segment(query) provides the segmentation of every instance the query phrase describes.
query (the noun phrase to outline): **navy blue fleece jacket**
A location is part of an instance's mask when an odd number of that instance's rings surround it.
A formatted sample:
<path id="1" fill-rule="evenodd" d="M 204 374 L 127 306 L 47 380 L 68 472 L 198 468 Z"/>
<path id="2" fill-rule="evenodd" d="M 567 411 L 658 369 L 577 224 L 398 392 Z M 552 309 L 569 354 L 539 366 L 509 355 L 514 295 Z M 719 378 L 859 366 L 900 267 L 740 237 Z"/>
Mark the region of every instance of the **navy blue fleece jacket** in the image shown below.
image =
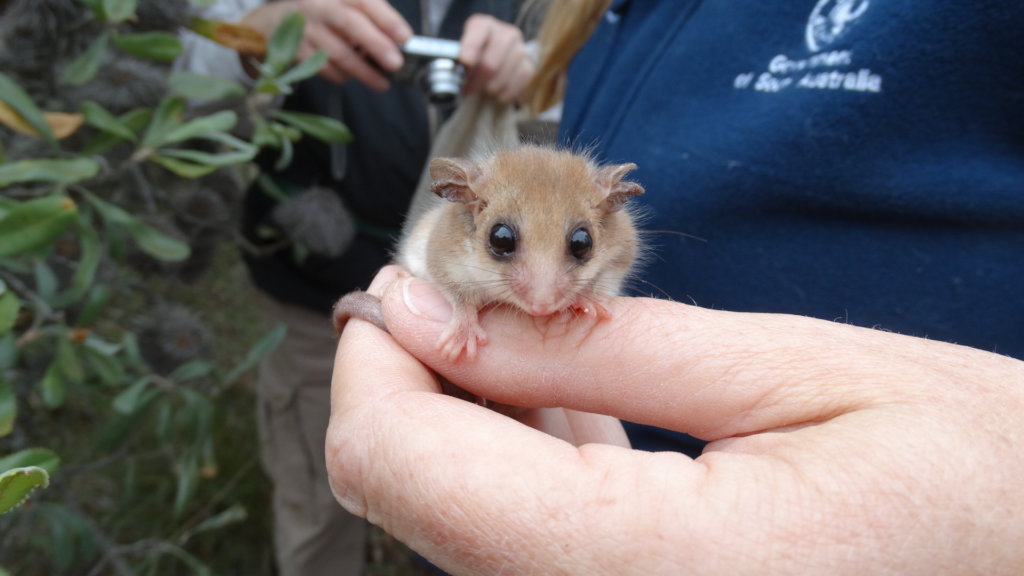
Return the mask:
<path id="1" fill-rule="evenodd" d="M 561 138 L 576 146 L 594 145 L 601 160 L 639 164 L 635 177 L 648 191 L 639 201 L 647 210 L 653 256 L 640 276 L 639 291 L 719 309 L 800 314 L 952 342 L 1024 358 L 1024 33 L 1024 3 L 1014 0 L 800 0 L 783 2 L 735 0 L 617 0 L 570 68 Z"/>

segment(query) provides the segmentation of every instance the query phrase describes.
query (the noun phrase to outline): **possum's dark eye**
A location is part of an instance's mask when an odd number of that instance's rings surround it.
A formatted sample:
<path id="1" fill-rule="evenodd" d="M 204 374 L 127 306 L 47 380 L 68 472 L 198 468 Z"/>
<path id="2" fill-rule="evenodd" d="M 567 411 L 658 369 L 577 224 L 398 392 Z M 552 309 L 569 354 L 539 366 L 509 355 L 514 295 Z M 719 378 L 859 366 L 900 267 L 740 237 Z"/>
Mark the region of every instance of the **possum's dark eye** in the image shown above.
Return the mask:
<path id="1" fill-rule="evenodd" d="M 570 234 L 568 243 L 569 253 L 575 258 L 580 261 L 584 260 L 591 252 L 593 245 L 593 241 L 589 231 L 584 228 L 578 228 Z"/>
<path id="2" fill-rule="evenodd" d="M 515 252 L 516 246 L 516 235 L 514 230 L 508 225 L 499 223 L 493 226 L 490 232 L 489 239 L 489 249 L 492 255 L 499 258 L 505 258 L 509 257 Z"/>

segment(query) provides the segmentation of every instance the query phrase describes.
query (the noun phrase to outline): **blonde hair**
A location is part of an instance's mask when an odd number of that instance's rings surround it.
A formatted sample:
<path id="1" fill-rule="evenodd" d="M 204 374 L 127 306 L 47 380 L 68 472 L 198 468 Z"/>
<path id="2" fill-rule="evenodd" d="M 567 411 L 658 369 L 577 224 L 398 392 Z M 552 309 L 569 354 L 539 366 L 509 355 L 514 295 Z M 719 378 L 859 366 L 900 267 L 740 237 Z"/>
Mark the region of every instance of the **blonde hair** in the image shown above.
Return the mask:
<path id="1" fill-rule="evenodd" d="M 539 44 L 539 59 L 537 69 L 533 77 L 524 89 L 522 101 L 534 116 L 546 110 L 561 101 L 564 95 L 566 73 L 571 60 L 588 39 L 612 0 L 551 0 L 537 36 Z"/>

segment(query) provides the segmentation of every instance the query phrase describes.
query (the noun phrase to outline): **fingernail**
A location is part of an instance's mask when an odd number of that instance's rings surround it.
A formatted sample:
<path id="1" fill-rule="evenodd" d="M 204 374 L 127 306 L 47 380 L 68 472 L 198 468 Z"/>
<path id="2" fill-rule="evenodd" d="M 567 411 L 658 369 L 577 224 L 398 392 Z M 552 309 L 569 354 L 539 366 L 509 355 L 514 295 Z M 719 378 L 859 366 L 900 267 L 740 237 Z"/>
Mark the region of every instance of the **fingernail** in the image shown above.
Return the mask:
<path id="1" fill-rule="evenodd" d="M 399 51 L 388 51 L 384 56 L 384 62 L 381 62 L 385 68 L 390 71 L 397 71 L 403 64 L 403 58 Z"/>
<path id="2" fill-rule="evenodd" d="M 401 282 L 403 301 L 409 310 L 415 315 L 432 321 L 447 322 L 452 318 L 453 312 L 452 306 L 433 284 L 409 276 Z"/>

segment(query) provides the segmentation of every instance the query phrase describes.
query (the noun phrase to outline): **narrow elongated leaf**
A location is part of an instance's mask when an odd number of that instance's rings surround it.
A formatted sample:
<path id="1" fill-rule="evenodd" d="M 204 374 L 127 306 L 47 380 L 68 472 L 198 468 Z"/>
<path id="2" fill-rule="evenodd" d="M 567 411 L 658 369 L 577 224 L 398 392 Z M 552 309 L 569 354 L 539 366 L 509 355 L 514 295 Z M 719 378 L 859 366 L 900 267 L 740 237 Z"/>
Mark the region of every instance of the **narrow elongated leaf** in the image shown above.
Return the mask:
<path id="1" fill-rule="evenodd" d="M 72 114 L 60 112 L 43 112 L 43 117 L 56 139 L 62 139 L 71 135 L 80 127 L 84 120 L 82 114 Z M 11 107 L 4 102 L 0 101 L 0 123 L 22 134 L 38 138 L 42 136 Z M 0 163 L 4 159 L 0 157 Z"/>
<path id="2" fill-rule="evenodd" d="M 173 508 L 174 516 L 179 516 L 183 513 L 197 486 L 200 464 L 199 455 L 195 449 L 190 449 L 183 452 L 175 464 L 175 470 L 177 478 L 177 488 Z"/>
<path id="3" fill-rule="evenodd" d="M 230 98 L 240 98 L 245 96 L 246 90 L 244 86 L 238 82 L 185 71 L 177 71 L 172 74 L 169 80 L 170 87 L 176 94 L 192 100 L 203 101 L 217 101 Z"/>
<path id="4" fill-rule="evenodd" d="M 245 371 L 250 369 L 275 349 L 285 337 L 287 330 L 283 324 L 278 324 L 260 339 L 248 352 L 243 360 L 236 366 L 231 371 L 226 377 L 225 381 L 230 383 Z"/>
<path id="5" fill-rule="evenodd" d="M 160 165 L 174 173 L 184 178 L 195 179 L 208 175 L 218 169 L 218 166 L 212 165 L 200 164 L 179 160 L 172 157 L 155 154 L 148 159 Z"/>
<path id="6" fill-rule="evenodd" d="M 105 132 L 113 134 L 127 140 L 135 140 L 136 136 L 132 129 L 123 123 L 98 104 L 92 101 L 86 101 L 81 104 L 80 110 L 85 119 L 86 123 Z"/>
<path id="7" fill-rule="evenodd" d="M 59 283 L 53 268 L 46 259 L 37 259 L 33 266 L 33 274 L 35 282 L 35 290 L 41 299 L 52 306 L 55 300 Z"/>
<path id="8" fill-rule="evenodd" d="M 0 287 L 0 337 L 12 330 L 16 323 L 21 306 L 20 300 L 16 294 L 9 290 Z"/>
<path id="9" fill-rule="evenodd" d="M 175 239 L 137 219 L 126 211 L 91 194 L 86 194 L 87 200 L 101 215 L 108 223 L 122 226 L 133 238 L 140 249 L 157 259 L 170 262 L 180 261 L 188 258 L 190 251 L 188 244 Z"/>
<path id="10" fill-rule="evenodd" d="M 182 123 L 181 116 L 186 108 L 186 101 L 179 97 L 169 97 L 162 100 L 153 114 L 142 140 L 141 145 L 145 148 L 155 148 L 162 145 L 167 134 Z"/>
<path id="11" fill-rule="evenodd" d="M 0 438 L 10 434 L 17 416 L 17 403 L 13 388 L 0 372 Z M 0 470 L 4 470 L 1 466 Z"/>
<path id="12" fill-rule="evenodd" d="M 118 412 L 122 414 L 131 414 L 144 404 L 144 400 L 149 396 L 146 394 L 150 384 L 149 377 L 142 377 L 126 389 L 116 397 L 113 402 L 113 408 Z"/>
<path id="13" fill-rule="evenodd" d="M 100 166 L 98 162 L 89 158 L 57 159 L 43 158 L 45 159 L 28 159 L 6 164 L 0 166 L 0 188 L 12 185 L 33 182 L 46 182 L 62 184 L 73 183 L 93 177 L 99 172 Z"/>
<path id="14" fill-rule="evenodd" d="M 0 72 L 0 99 L 12 108 L 39 134 L 55 149 L 57 148 L 56 141 L 41 111 L 29 95 L 11 78 Z"/>
<path id="15" fill-rule="evenodd" d="M 206 519 L 192 530 L 192 535 L 207 531 L 219 529 L 230 525 L 244 521 L 247 517 L 246 509 L 241 504 L 236 504 L 223 511 Z"/>
<path id="16" fill-rule="evenodd" d="M 182 261 L 188 258 L 190 254 L 189 245 L 139 221 L 137 225 L 129 227 L 128 231 L 133 237 L 139 248 L 151 256 L 160 260 L 170 262 Z"/>
<path id="17" fill-rule="evenodd" d="M 290 12 L 279 24 L 271 38 L 267 48 L 265 63 L 275 76 L 279 75 L 294 61 L 303 33 L 305 25 L 305 17 L 299 12 Z"/>
<path id="18" fill-rule="evenodd" d="M 225 110 L 207 116 L 194 119 L 184 123 L 166 132 L 161 142 L 161 146 L 193 138 L 199 138 L 215 133 L 228 131 L 235 126 L 238 117 L 233 111 Z"/>
<path id="19" fill-rule="evenodd" d="M 291 84 L 315 76 L 323 67 L 327 62 L 327 54 L 322 50 L 317 50 L 315 53 L 277 78 L 277 82 L 281 84 Z"/>
<path id="20" fill-rule="evenodd" d="M 44 469 L 36 467 L 27 467 L 9 470 L 0 474 L 0 514 L 7 513 L 25 502 L 34 490 L 45 488 L 49 483 L 49 476 Z"/>
<path id="21" fill-rule="evenodd" d="M 58 370 L 60 374 L 66 381 L 74 383 L 81 383 L 84 378 L 84 369 L 75 346 L 66 335 L 60 335 L 58 338 L 55 362 Z"/>
<path id="22" fill-rule="evenodd" d="M 52 475 L 57 471 L 60 463 L 60 457 L 52 450 L 45 448 L 30 448 L 0 458 L 0 472 L 12 469 L 33 466 L 38 467 L 43 469 Z"/>
<path id="23" fill-rule="evenodd" d="M 265 35 L 261 32 L 252 28 L 211 19 L 193 18 L 186 27 L 192 31 L 221 45 L 234 50 L 241 55 L 261 57 L 266 53 L 268 41 Z M 213 0 L 203 0 L 212 2 Z"/>
<path id="24" fill-rule="evenodd" d="M 212 373 L 214 369 L 214 365 L 208 361 L 202 360 L 193 360 L 176 368 L 168 377 L 171 380 L 178 382 L 183 382 L 206 376 Z"/>
<path id="25" fill-rule="evenodd" d="M 0 221 L 0 258 L 15 256 L 38 250 L 48 245 L 74 223 L 78 209 L 71 199 L 65 196 L 53 195 L 24 202 L 9 211 Z"/>
<path id="26" fill-rule="evenodd" d="M 56 362 L 50 363 L 50 365 L 39 384 L 41 396 L 44 404 L 50 408 L 58 408 L 62 406 L 65 400 L 66 394 L 65 382 L 63 380 Z"/>
<path id="27" fill-rule="evenodd" d="M 98 233 L 94 227 L 85 218 L 80 218 L 78 227 L 80 251 L 80 257 L 72 281 L 70 300 L 75 302 L 82 297 L 92 284 L 102 257 L 102 249 Z"/>
<path id="28" fill-rule="evenodd" d="M 168 62 L 172 61 L 179 56 L 182 50 L 182 45 L 179 38 L 173 34 L 162 32 L 145 32 L 118 36 L 114 38 L 115 45 L 121 50 L 137 57 L 157 61 Z"/>
<path id="29" fill-rule="evenodd" d="M 172 149 L 162 149 L 157 156 L 175 158 L 201 164 L 213 166 L 225 166 L 237 164 L 249 161 L 255 156 L 255 147 L 251 149 L 230 152 L 214 153 L 204 152 L 196 150 Z"/>
<path id="30" fill-rule="evenodd" d="M 85 361 L 91 372 L 102 384 L 113 387 L 121 384 L 124 378 L 125 374 L 124 368 L 118 358 L 100 353 L 94 348 L 86 346 L 82 349 Z"/>
<path id="31" fill-rule="evenodd" d="M 114 24 L 122 22 L 134 15 L 137 7 L 136 0 L 103 0 L 103 8 L 106 15 L 107 22 Z"/>
<path id="32" fill-rule="evenodd" d="M 346 143 L 352 140 L 352 135 L 346 125 L 332 118 L 311 114 L 279 110 L 272 112 L 274 118 L 302 131 L 326 143 Z"/>
<path id="33" fill-rule="evenodd" d="M 63 72 L 63 79 L 65 83 L 74 86 L 82 85 L 93 79 L 99 70 L 109 42 L 109 32 L 102 32 L 91 44 L 88 49 L 67 65 Z"/>
<path id="34" fill-rule="evenodd" d="M 111 292 L 108 286 L 101 284 L 92 285 L 92 287 L 85 299 L 85 303 L 82 307 L 82 311 L 76 320 L 75 326 L 81 328 L 93 325 L 109 301 L 111 296 Z"/>
<path id="35" fill-rule="evenodd" d="M 152 110 L 144 108 L 139 108 L 123 114 L 117 118 L 118 122 L 131 130 L 133 137 L 128 140 L 138 141 L 138 136 L 142 131 L 149 124 L 153 114 Z M 122 137 L 110 132 L 101 132 L 83 148 L 82 155 L 89 156 L 103 154 L 118 144 L 127 141 Z"/>

